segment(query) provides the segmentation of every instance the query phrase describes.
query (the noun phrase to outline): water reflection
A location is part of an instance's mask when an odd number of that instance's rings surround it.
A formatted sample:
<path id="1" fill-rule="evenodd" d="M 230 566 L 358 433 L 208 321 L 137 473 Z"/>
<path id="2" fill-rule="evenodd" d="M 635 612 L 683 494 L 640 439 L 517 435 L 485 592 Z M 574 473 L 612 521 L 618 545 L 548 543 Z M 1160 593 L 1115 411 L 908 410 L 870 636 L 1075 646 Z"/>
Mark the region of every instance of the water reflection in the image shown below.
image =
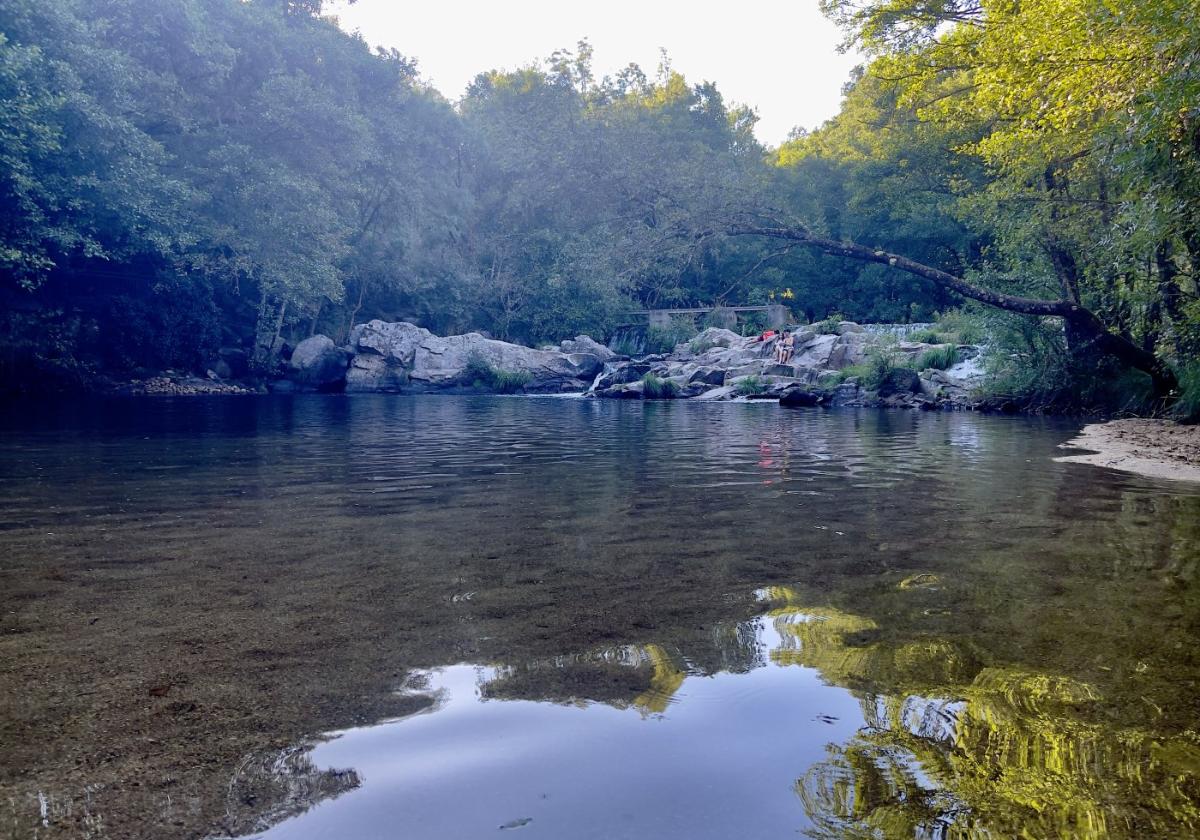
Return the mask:
<path id="1" fill-rule="evenodd" d="M 316 763 L 362 767 L 368 787 L 277 827 L 266 838 L 319 838 L 336 827 L 348 837 L 383 837 L 399 825 L 407 838 L 473 836 L 490 826 L 527 828 L 531 837 L 672 837 L 787 836 L 796 831 L 827 838 L 1085 838 L 1182 836 L 1200 830 L 1200 738 L 1192 729 L 1172 733 L 1155 726 L 1155 700 L 1144 694 L 1145 712 L 1135 726 L 1112 725 L 1119 714 L 1098 687 L 1067 676 L 986 664 L 962 642 L 930 639 L 897 644 L 881 640 L 876 621 L 833 608 L 806 606 L 796 589 L 773 585 L 755 594 L 768 608 L 764 615 L 714 632 L 709 640 L 734 670 L 707 671 L 683 651 L 657 645 L 627 646 L 518 665 L 456 666 L 432 671 L 422 688 L 438 698 L 430 713 L 378 727 L 349 731 L 315 750 Z"/>
<path id="2" fill-rule="evenodd" d="M 781 411 L 771 405 L 631 404 L 577 400 L 317 397 L 236 401 L 148 401 L 0 411 L 0 704 L 0 821 L 35 830 L 43 793 L 52 827 L 100 816 L 112 836 L 159 837 L 214 830 L 245 835 L 319 800 L 309 815 L 277 824 L 272 835 L 349 837 L 490 835 L 503 824 L 532 836 L 791 836 L 798 830 L 837 836 L 1169 836 L 1195 833 L 1195 722 L 1200 719 L 1200 492 L 1051 459 L 1074 425 L 1033 419 L 875 412 Z M 368 725 L 412 712 L 421 699 L 403 687 L 416 668 L 430 671 L 428 691 L 444 690 L 434 710 L 375 731 Z M 271 752 L 319 732 L 359 727 L 309 753 Z"/>

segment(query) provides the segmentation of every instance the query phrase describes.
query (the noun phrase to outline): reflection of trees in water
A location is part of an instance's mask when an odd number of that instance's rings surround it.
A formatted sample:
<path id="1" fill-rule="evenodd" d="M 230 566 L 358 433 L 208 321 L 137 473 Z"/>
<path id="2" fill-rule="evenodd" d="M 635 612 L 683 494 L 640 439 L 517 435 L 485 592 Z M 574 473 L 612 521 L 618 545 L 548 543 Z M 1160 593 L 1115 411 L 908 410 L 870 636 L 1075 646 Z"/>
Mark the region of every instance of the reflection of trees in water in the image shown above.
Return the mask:
<path id="1" fill-rule="evenodd" d="M 788 587 L 768 587 L 756 593 L 769 609 L 762 618 L 717 626 L 703 643 L 695 638 L 687 648 L 711 643 L 712 649 L 695 651 L 662 644 L 628 645 L 499 668 L 480 683 L 484 698 L 601 702 L 650 714 L 665 713 L 687 675 L 749 670 L 766 665 L 814 667 L 828 683 L 849 689 L 859 698 L 866 726 L 845 743 L 829 745 L 826 759 L 804 771 L 794 788 L 818 838 L 1065 838 L 1172 837 L 1200 831 L 1200 737 L 1161 718 L 1158 701 L 1174 695 L 1177 678 L 1146 682 L 1132 695 L 1121 680 L 1101 684 L 1015 666 L 993 664 L 969 642 L 932 637 L 896 639 L 872 619 L 829 607 L 806 608 L 804 595 Z M 1127 653 L 1108 651 L 1114 668 L 1128 670 Z M 778 637 L 768 651 L 766 637 Z"/>
<path id="2" fill-rule="evenodd" d="M 1200 829 L 1200 740 L 1191 732 L 1173 736 L 1154 731 L 1149 725 L 1124 727 L 1106 720 L 1107 709 L 1097 688 L 1065 677 L 980 665 L 950 644 L 934 642 L 894 646 L 868 640 L 875 623 L 845 613 L 783 605 L 771 612 L 783 644 L 770 654 L 773 662 L 816 667 L 829 682 L 859 690 L 867 727 L 847 743 L 828 747 L 828 759 L 810 768 L 796 784 L 796 791 L 813 825 L 815 837 L 1040 838 L 1168 837 Z M 1152 699 L 1146 697 L 1146 720 L 1153 718 Z"/>

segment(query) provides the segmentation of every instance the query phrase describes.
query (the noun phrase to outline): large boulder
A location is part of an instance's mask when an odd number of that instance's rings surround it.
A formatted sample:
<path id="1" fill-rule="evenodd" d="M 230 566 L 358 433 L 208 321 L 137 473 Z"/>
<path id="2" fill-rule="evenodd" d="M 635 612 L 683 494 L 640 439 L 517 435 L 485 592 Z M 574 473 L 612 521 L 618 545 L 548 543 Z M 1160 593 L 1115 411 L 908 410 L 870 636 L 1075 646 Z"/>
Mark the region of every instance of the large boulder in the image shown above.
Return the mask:
<path id="1" fill-rule="evenodd" d="M 384 356 L 358 352 L 352 359 L 346 375 L 346 384 L 345 388 L 347 392 L 373 392 L 398 393 L 406 389 L 409 384 L 407 369 L 400 365 L 391 363 Z"/>
<path id="2" fill-rule="evenodd" d="M 344 386 L 350 355 L 347 351 L 336 346 L 332 339 L 323 335 L 315 335 L 300 342 L 295 348 L 288 363 L 288 378 L 302 389 L 322 391 L 340 390 Z"/>
<path id="3" fill-rule="evenodd" d="M 515 374 L 526 379 L 525 389 L 533 391 L 583 390 L 603 368 L 603 362 L 597 354 L 589 352 L 561 352 L 557 350 L 540 350 L 487 338 L 478 333 L 440 337 L 411 323 L 388 323 L 376 320 L 355 327 L 350 337 L 351 349 L 356 355 L 347 378 L 347 391 L 397 390 L 430 391 L 470 385 L 468 367 L 475 371 L 481 364 L 499 373 Z"/>
<path id="4" fill-rule="evenodd" d="M 565 354 L 589 354 L 595 356 L 602 362 L 608 362 L 616 358 L 617 354 L 606 346 L 585 335 L 578 335 L 573 339 L 563 340 L 560 345 L 561 352 Z"/>
<path id="5" fill-rule="evenodd" d="M 812 391 L 800 386 L 791 386 L 784 390 L 779 397 L 780 405 L 787 407 L 810 407 L 819 405 L 825 401 L 825 395 L 816 391 Z"/>
<path id="6" fill-rule="evenodd" d="M 834 355 L 839 336 L 826 334 L 817 335 L 802 345 L 797 344 L 792 360 L 792 364 L 798 367 L 814 369 L 827 369 L 832 367 L 831 360 Z"/>
<path id="7" fill-rule="evenodd" d="M 718 386 L 724 384 L 725 372 L 723 369 L 711 367 L 696 367 L 687 378 L 688 384 L 698 383 L 713 386 Z"/>

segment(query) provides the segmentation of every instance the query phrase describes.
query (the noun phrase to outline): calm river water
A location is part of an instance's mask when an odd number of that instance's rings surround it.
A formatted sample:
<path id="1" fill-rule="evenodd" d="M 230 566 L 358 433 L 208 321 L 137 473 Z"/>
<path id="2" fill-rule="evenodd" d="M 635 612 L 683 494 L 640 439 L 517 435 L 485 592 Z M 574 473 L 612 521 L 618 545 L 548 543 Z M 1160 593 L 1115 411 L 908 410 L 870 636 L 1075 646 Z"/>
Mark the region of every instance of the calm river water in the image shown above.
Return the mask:
<path id="1" fill-rule="evenodd" d="M 11 404 L 0 415 L 0 837 L 264 837 L 273 840 L 498 838 L 1037 838 L 1186 837 L 1200 832 L 1200 489 L 1051 460 L 1079 425 L 1066 421 L 907 412 L 784 410 L 773 404 L 633 403 L 551 398 L 310 397 Z"/>

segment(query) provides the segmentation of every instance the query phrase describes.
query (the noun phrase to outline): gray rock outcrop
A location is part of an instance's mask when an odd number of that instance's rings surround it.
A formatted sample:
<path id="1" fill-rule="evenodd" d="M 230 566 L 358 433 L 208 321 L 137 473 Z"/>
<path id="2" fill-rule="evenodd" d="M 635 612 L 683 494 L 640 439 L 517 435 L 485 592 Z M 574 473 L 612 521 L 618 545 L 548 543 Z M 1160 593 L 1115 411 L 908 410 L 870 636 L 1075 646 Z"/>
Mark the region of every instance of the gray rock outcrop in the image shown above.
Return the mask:
<path id="1" fill-rule="evenodd" d="M 319 391 L 330 390 L 340 390 L 345 380 L 351 355 L 344 349 L 336 346 L 332 339 L 323 335 L 315 335 L 300 342 L 295 348 L 288 363 L 289 379 L 300 388 Z"/>
<path id="2" fill-rule="evenodd" d="M 982 368 L 975 359 L 979 348 L 963 346 L 956 349 L 960 362 L 948 370 L 915 370 L 923 353 L 940 346 L 900 340 L 901 333 L 874 325 L 869 329 L 852 322 L 839 322 L 835 331 L 818 332 L 812 326 L 793 329 L 793 357 L 785 364 L 775 362 L 773 342 L 762 342 L 758 336 L 744 337 L 726 329 L 710 328 L 678 346 L 669 355 L 608 363 L 590 392 L 597 396 L 629 398 L 641 392 L 635 387 L 647 373 L 675 383 L 679 398 L 693 397 L 706 400 L 779 397 L 791 406 L 884 404 L 929 407 L 964 407 L 972 405 L 973 394 L 982 377 Z M 875 391 L 867 390 L 847 369 L 863 366 L 882 352 L 891 357 L 893 369 Z"/>
<path id="3" fill-rule="evenodd" d="M 560 345 L 561 352 L 565 354 L 588 354 L 596 356 L 602 362 L 608 362 L 618 357 L 616 353 L 606 346 L 585 335 L 579 335 L 574 338 L 562 341 Z"/>
<path id="4" fill-rule="evenodd" d="M 487 338 L 478 333 L 441 337 L 413 324 L 405 322 L 391 323 L 375 320 L 356 326 L 351 333 L 348 346 L 353 356 L 346 375 L 346 391 L 351 392 L 437 391 L 472 386 L 467 380 L 480 365 L 494 372 L 523 378 L 524 390 L 538 392 L 580 391 L 589 386 L 605 363 L 598 353 L 540 350 Z M 584 346 L 582 336 L 574 340 L 574 346 Z"/>

